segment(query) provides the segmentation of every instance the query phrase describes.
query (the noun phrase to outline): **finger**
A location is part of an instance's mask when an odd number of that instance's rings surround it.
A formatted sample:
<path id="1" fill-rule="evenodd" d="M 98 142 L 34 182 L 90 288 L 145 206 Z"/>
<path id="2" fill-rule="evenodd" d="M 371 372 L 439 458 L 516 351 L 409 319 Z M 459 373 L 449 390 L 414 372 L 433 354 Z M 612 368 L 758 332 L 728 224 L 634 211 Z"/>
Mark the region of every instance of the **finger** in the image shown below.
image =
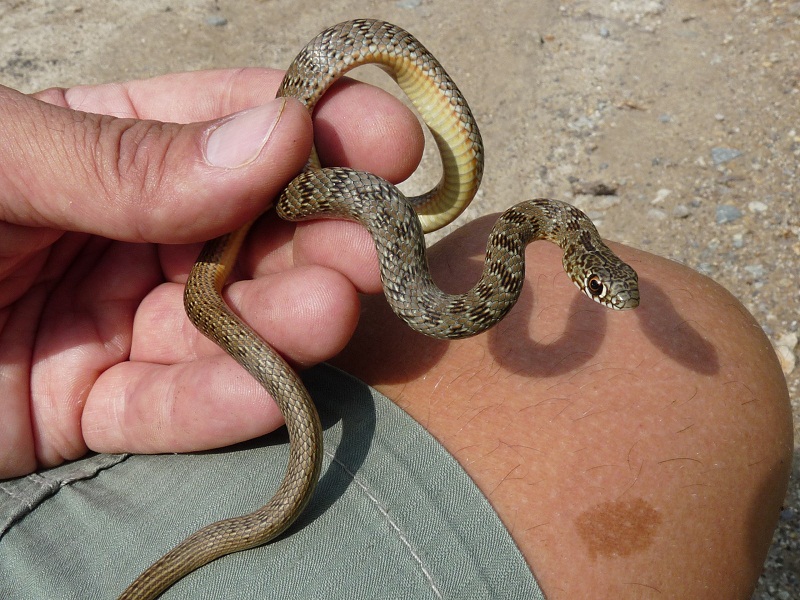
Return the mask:
<path id="1" fill-rule="evenodd" d="M 282 273 L 234 283 L 225 289 L 225 300 L 237 314 L 246 315 L 248 324 L 259 332 L 292 363 L 300 365 L 316 364 L 341 350 L 358 316 L 358 296 L 349 280 L 336 271 L 311 266 Z M 223 353 L 221 349 L 193 326 L 186 316 L 183 304 L 184 285 L 166 282 L 155 288 L 143 300 L 137 311 L 133 325 L 133 339 L 130 357 L 132 361 L 170 363 Z M 313 343 L 308 343 L 309 332 L 313 332 Z"/>
<path id="2" fill-rule="evenodd" d="M 35 300 L 27 303 L 20 303 L 7 308 L 0 309 L 0 383 L 0 412 L 4 416 L 0 420 L 0 479 L 26 475 L 36 468 L 36 458 L 34 436 L 30 415 L 30 386 L 29 382 L 30 364 L 30 349 L 36 336 L 35 326 L 44 294 L 40 294 Z"/>
<path id="3" fill-rule="evenodd" d="M 271 431 L 283 421 L 266 391 L 216 346 L 192 328 L 182 311 L 182 286 L 175 284 L 164 284 L 156 289 L 142 302 L 135 319 L 130 361 L 113 366 L 102 373 L 93 386 L 83 411 L 82 423 L 83 435 L 89 447 L 99 451 L 130 451 L 143 452 L 196 450 L 229 444 Z M 232 284 L 226 297 L 235 312 L 252 315 L 248 320 L 253 329 L 264 332 L 267 342 L 294 364 L 311 364 L 330 358 L 343 348 L 355 328 L 359 312 L 357 295 L 349 281 L 334 271 L 310 266 L 290 273 Z"/>
<path id="4" fill-rule="evenodd" d="M 29 394 L 24 395 L 24 401 L 30 402 L 30 420 L 33 425 L 38 463 L 43 466 L 51 466 L 81 456 L 86 450 L 81 431 L 81 414 L 88 394 L 99 374 L 114 365 L 127 360 L 130 351 L 132 322 L 137 307 L 146 293 L 157 284 L 160 277 L 155 249 L 152 245 L 112 243 L 102 238 L 91 238 L 82 244 L 81 252 L 48 295 L 39 319 L 33 321 L 37 324 L 36 343 L 31 358 Z M 73 236 L 64 236 L 54 251 L 69 253 L 68 244 Z"/>
<path id="5" fill-rule="evenodd" d="M 232 230 L 255 217 L 303 165 L 310 149 L 311 129 L 307 112 L 295 101 L 274 100 L 264 105 L 211 123 L 180 125 L 151 121 L 129 120 L 72 111 L 44 103 L 5 88 L 0 88 L 0 169 L 0 219 L 15 224 L 85 232 L 128 241 L 183 242 L 204 239 Z"/>
<path id="6" fill-rule="evenodd" d="M 329 166 L 344 166 L 369 172 L 395 183 L 405 180 L 413 173 L 421 159 L 424 146 L 424 136 L 417 117 L 395 98 L 383 90 L 344 78 L 320 102 L 314 117 L 315 142 L 322 164 Z"/>
<path id="7" fill-rule="evenodd" d="M 166 74 L 148 79 L 68 88 L 53 88 L 41 91 L 33 95 L 37 99 L 66 108 L 124 118 L 143 119 L 177 123 L 192 123 L 212 120 L 264 104 L 273 99 L 283 76 L 283 71 L 271 69 L 246 68 L 242 69 L 223 69 Z"/>
<path id="8" fill-rule="evenodd" d="M 82 420 L 83 436 L 89 448 L 99 452 L 124 452 L 147 453 L 197 451 L 221 447 L 256 437 L 276 429 L 283 422 L 278 408 L 253 378 L 227 357 L 217 355 L 195 361 L 170 365 L 136 362 L 121 363 L 104 372 L 90 395 Z"/>
<path id="9" fill-rule="evenodd" d="M 381 290 L 379 270 L 374 243 L 370 235 L 364 227 L 354 222 L 339 220 L 323 219 L 295 224 L 282 221 L 273 213 L 259 220 L 252 229 L 239 262 L 242 278 L 257 278 L 272 274 L 285 272 L 295 267 L 320 266 L 334 270 L 345 276 L 359 293 L 376 293 Z"/>
<path id="10" fill-rule="evenodd" d="M 274 97 L 283 76 L 282 70 L 248 68 L 169 74 L 144 80 L 60 89 L 48 89 L 34 95 L 39 99 L 67 108 L 125 118 L 149 119 L 167 122 L 186 123 L 210 120 L 266 103 Z M 405 180 L 419 164 L 425 139 L 418 120 L 412 111 L 390 94 L 376 87 L 344 78 L 319 103 L 314 117 L 315 140 L 324 164 L 345 166 L 368 171 L 395 182 Z"/>

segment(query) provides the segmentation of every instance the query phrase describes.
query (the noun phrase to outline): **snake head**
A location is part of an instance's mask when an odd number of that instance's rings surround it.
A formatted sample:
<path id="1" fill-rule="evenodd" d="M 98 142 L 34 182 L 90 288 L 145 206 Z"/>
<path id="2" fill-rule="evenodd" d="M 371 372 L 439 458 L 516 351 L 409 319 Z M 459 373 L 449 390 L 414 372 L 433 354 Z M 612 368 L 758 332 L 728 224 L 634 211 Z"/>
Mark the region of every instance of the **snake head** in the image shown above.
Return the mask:
<path id="1" fill-rule="evenodd" d="M 577 287 L 588 297 L 610 309 L 619 310 L 633 309 L 639 305 L 639 297 L 638 278 L 637 274 L 630 266 L 623 262 L 607 248 L 602 251 L 586 255 L 579 269 L 574 269 L 574 265 L 568 264 L 565 256 L 564 267 Z"/>

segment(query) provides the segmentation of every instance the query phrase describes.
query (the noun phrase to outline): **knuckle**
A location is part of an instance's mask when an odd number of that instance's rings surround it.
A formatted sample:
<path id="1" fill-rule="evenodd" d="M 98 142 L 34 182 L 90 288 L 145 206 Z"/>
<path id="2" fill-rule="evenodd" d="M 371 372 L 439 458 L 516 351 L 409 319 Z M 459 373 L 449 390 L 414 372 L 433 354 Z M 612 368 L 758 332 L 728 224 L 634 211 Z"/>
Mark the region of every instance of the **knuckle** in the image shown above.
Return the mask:
<path id="1" fill-rule="evenodd" d="M 116 162 L 111 166 L 120 191 L 126 200 L 140 202 L 154 197 L 165 179 L 165 162 L 173 137 L 169 128 L 165 124 L 153 121 L 134 121 L 124 120 L 120 125 L 120 133 L 111 139 L 116 142 L 116 148 L 109 154 Z"/>
<path id="2" fill-rule="evenodd" d="M 149 227 L 150 218 L 157 218 L 158 209 L 169 194 L 167 190 L 169 183 L 169 159 L 180 128 L 175 124 L 100 116 L 99 126 L 95 130 L 94 137 L 87 140 L 90 150 L 86 155 L 92 157 L 93 164 L 89 165 L 100 184 L 107 200 L 115 205 L 121 214 L 136 218 L 132 222 L 138 223 L 140 228 Z"/>

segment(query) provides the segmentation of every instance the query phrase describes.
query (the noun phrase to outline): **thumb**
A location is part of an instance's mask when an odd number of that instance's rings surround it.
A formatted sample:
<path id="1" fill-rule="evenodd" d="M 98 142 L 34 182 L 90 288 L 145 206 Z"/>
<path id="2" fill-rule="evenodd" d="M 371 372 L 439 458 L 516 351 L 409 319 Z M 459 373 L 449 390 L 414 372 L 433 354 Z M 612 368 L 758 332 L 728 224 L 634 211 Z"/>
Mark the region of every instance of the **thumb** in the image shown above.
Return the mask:
<path id="1" fill-rule="evenodd" d="M 312 140 L 311 121 L 305 108 L 297 101 L 280 98 L 219 120 L 183 125 L 96 115 L 53 106 L 0 85 L 0 216 L 0 220 L 18 225 L 86 232 L 120 240 L 177 243 L 198 241 L 228 232 L 257 216 L 301 168 L 309 156 Z"/>

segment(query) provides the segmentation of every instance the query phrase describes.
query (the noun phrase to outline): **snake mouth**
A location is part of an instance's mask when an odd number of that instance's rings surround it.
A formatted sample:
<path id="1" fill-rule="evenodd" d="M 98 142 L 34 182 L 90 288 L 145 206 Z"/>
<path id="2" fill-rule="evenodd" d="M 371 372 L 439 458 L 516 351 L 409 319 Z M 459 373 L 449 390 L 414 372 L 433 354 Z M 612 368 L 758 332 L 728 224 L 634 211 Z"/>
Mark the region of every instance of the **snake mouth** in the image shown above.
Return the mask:
<path id="1" fill-rule="evenodd" d="M 638 293 L 634 294 L 630 294 L 628 298 L 624 299 L 619 299 L 615 302 L 614 307 L 617 310 L 630 310 L 635 308 L 639 306 L 640 299 Z"/>

